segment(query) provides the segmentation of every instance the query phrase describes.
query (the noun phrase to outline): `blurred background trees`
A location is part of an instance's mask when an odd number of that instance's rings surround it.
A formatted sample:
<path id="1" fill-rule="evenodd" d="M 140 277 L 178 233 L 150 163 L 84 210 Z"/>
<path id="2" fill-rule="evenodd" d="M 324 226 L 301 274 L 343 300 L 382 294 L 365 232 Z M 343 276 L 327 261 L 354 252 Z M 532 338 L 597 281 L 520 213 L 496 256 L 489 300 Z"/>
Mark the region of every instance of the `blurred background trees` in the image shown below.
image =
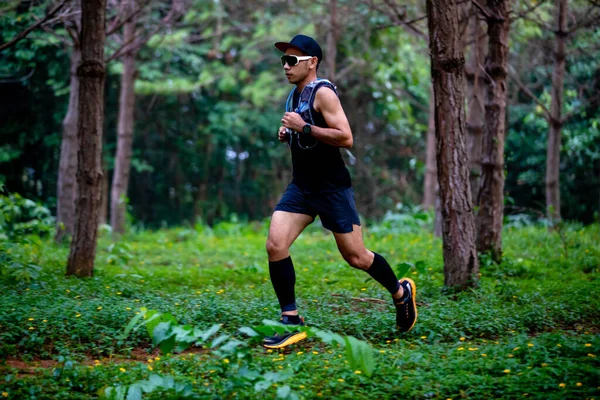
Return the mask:
<path id="1" fill-rule="evenodd" d="M 343 153 L 353 177 L 359 210 L 366 218 L 379 218 L 398 204 L 419 205 L 424 200 L 431 87 L 426 11 L 423 2 L 330 0 L 317 2 L 260 0 L 249 2 L 190 0 L 175 2 L 107 0 L 107 23 L 102 202 L 103 220 L 117 225 L 119 206 L 123 209 L 122 224 L 156 227 L 202 221 L 209 224 L 233 217 L 251 220 L 267 217 L 292 175 L 288 149 L 278 143 L 275 133 L 289 86 L 282 73 L 273 43 L 301 32 L 317 37 L 326 53 L 319 73 L 337 84 L 355 136 L 355 147 Z M 511 3 L 509 41 L 504 166 L 504 213 L 546 214 L 546 168 L 548 141 L 558 120 L 560 129 L 558 168 L 559 216 L 590 224 L 600 209 L 600 51 L 599 8 L 590 1 L 569 1 L 563 29 L 557 24 L 559 8 L 553 1 L 520 1 Z M 56 216 L 60 207 L 58 183 L 69 176 L 58 173 L 70 163 L 60 160 L 66 127 L 73 122 L 69 104 L 75 102 L 72 82 L 79 28 L 77 2 L 9 0 L 0 5 L 0 45 L 8 43 L 33 24 L 40 24 L 25 37 L 0 52 L 0 180 L 8 191 L 45 203 Z M 481 84 L 486 79 L 487 27 L 484 14 L 471 3 L 460 4 L 459 22 L 467 65 L 466 81 L 473 89 L 465 90 L 469 132 L 478 136 L 484 114 Z M 553 75 L 559 58 L 564 57 L 563 93 L 557 118 L 553 98 L 558 80 Z M 125 124 L 122 91 L 125 76 L 133 77 L 133 108 Z M 480 161 L 471 159 L 471 184 L 479 178 Z M 119 152 L 119 138 L 131 141 L 130 154 Z M 131 172 L 123 181 L 123 170 Z"/>

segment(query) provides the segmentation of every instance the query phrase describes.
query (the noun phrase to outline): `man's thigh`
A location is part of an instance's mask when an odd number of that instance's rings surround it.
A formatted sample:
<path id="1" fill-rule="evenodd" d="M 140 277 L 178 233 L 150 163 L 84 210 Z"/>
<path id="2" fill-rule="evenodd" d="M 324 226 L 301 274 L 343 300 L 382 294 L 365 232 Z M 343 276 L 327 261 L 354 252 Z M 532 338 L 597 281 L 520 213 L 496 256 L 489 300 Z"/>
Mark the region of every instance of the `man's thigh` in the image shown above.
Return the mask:
<path id="1" fill-rule="evenodd" d="M 360 226 L 360 220 L 356 208 L 354 198 L 354 193 L 352 188 L 330 193 L 317 194 L 308 196 L 308 204 L 317 211 L 322 223 L 323 227 L 333 232 L 342 234 L 354 232 L 354 225 Z"/>
<path id="2" fill-rule="evenodd" d="M 271 246 L 277 249 L 287 251 L 291 245 L 305 228 L 314 221 L 314 217 L 305 214 L 293 213 L 282 211 L 275 211 L 272 216 L 269 231 L 269 235 L 267 241 Z M 269 260 L 273 262 L 278 260 Z"/>

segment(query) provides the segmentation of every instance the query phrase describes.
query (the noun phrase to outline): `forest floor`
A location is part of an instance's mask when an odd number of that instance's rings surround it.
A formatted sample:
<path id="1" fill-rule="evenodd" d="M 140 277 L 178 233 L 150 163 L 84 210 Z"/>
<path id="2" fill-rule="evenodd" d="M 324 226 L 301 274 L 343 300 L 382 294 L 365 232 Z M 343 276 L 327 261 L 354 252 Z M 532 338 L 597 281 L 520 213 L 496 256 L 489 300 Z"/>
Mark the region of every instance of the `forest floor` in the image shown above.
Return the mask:
<path id="1" fill-rule="evenodd" d="M 600 398 L 600 226 L 565 225 L 553 232 L 542 226 L 509 227 L 504 230 L 504 259 L 500 265 L 484 258 L 478 287 L 458 294 L 445 290 L 441 242 L 415 221 L 393 221 L 364 228 L 366 247 L 385 256 L 398 273 L 414 278 L 418 287 L 419 320 L 412 331 L 401 335 L 394 328 L 394 310 L 388 294 L 364 273 L 347 266 L 339 254 L 332 236 L 314 223 L 291 248 L 297 276 L 297 302 L 313 336 L 278 352 L 260 347 L 261 336 L 279 315 L 278 304 L 271 285 L 264 247 L 268 223 L 222 223 L 210 229 L 204 226 L 133 232 L 114 242 L 104 229 L 100 237 L 93 279 L 65 277 L 68 244 L 56 245 L 48 238 L 29 237 L 1 244 L 0 281 L 0 383 L 0 399 L 87 399 L 100 397 L 160 399 L 183 398 L 272 398 L 383 399 L 391 398 L 476 399 L 498 398 L 581 399 Z M 146 310 L 156 310 L 182 343 L 185 332 L 199 340 L 179 353 L 171 347 L 165 352 L 157 335 L 151 338 L 145 326 L 123 333 L 133 318 L 152 315 Z M 336 334 L 354 339 L 342 343 L 330 340 Z"/>

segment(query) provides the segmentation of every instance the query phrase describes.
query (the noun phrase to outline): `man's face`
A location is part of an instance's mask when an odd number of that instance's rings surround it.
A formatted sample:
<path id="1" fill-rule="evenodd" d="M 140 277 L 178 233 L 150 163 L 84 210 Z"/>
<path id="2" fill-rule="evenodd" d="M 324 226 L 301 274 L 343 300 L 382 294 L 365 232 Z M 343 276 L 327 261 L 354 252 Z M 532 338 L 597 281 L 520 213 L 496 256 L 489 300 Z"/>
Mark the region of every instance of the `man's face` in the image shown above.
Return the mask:
<path id="1" fill-rule="evenodd" d="M 310 70 L 310 65 L 315 61 L 311 60 L 300 61 L 296 66 L 290 66 L 286 63 L 283 67 L 287 78 L 290 83 L 295 84 L 302 82 L 308 75 Z M 287 55 L 306 56 L 302 52 L 298 50 L 293 48 L 288 48 L 285 54 Z"/>

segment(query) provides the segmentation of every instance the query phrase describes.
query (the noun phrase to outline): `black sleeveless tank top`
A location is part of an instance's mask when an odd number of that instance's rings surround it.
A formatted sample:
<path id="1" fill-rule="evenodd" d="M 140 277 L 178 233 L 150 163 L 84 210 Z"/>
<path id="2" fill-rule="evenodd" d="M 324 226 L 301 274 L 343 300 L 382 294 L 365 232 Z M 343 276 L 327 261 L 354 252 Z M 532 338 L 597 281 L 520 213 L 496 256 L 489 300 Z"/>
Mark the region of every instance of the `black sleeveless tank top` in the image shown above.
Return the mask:
<path id="1" fill-rule="evenodd" d="M 351 187 L 351 180 L 349 172 L 341 156 L 339 148 L 317 140 L 311 137 L 305 137 L 301 134 L 294 134 L 292 138 L 290 147 L 292 155 L 293 173 L 292 183 L 307 193 L 318 193 L 333 192 L 346 189 Z M 316 126 L 327 128 L 328 127 L 322 114 L 314 110 L 312 101 L 309 106 Z M 296 89 L 293 96 L 293 109 L 297 108 L 300 94 Z M 321 87 L 316 90 L 332 90 Z"/>

